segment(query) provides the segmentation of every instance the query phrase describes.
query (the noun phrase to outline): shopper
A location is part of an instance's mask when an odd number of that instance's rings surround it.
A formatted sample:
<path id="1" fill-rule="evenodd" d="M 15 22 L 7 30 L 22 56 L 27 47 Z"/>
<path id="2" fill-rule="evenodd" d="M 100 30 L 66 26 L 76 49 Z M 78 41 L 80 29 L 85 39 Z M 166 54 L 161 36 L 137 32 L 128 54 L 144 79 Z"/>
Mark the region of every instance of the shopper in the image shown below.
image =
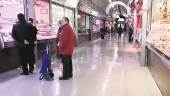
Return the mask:
<path id="1" fill-rule="evenodd" d="M 132 40 L 133 30 L 133 26 L 134 25 L 130 24 L 129 29 L 129 42 L 130 42 L 134 41 Z"/>
<path id="2" fill-rule="evenodd" d="M 17 45 L 18 50 L 20 59 L 20 61 L 23 71 L 21 74 L 22 75 L 29 75 L 29 71 L 31 72 L 32 73 L 34 69 L 34 65 L 33 64 L 35 61 L 33 53 L 34 46 L 35 46 L 34 42 L 36 41 L 36 36 L 37 30 L 35 30 L 35 27 L 29 23 L 26 22 L 24 14 L 20 13 L 19 15 L 18 13 L 18 20 L 17 24 L 14 24 L 13 27 L 12 32 L 12 36 L 15 40 Z M 28 60 L 32 59 L 31 62 Z M 29 65 L 29 70 L 28 69 L 28 63 Z"/>
<path id="3" fill-rule="evenodd" d="M 121 40 L 121 36 L 123 32 L 123 30 L 121 24 L 120 24 L 117 29 L 118 35 L 118 41 Z"/>
<path id="4" fill-rule="evenodd" d="M 60 58 L 59 49 L 59 40 L 61 32 L 62 26 L 62 22 L 60 21 L 58 21 L 58 24 L 59 28 L 57 34 L 56 40 L 56 44 L 57 54 L 56 53 L 58 60 Z"/>
<path id="5" fill-rule="evenodd" d="M 29 70 L 30 68 L 29 73 L 33 74 L 35 61 L 35 56 L 34 52 L 35 44 L 37 44 L 37 43 L 36 39 L 37 41 L 36 36 L 38 30 L 37 30 L 36 26 L 34 26 L 33 22 L 35 21 L 31 18 L 29 18 L 30 23 L 34 28 L 34 32 L 32 33 L 32 37 L 29 39 L 33 39 L 33 42 L 28 44 L 28 48 L 29 46 L 28 50 L 28 54 L 29 58 L 28 57 L 29 68 Z"/>
<path id="6" fill-rule="evenodd" d="M 101 39 L 104 39 L 105 31 L 105 27 L 102 27 L 100 30 Z"/>
<path id="7" fill-rule="evenodd" d="M 62 77 L 59 78 L 59 80 L 69 80 L 67 79 L 72 78 L 73 75 L 72 70 L 73 72 L 72 63 L 72 56 L 74 48 L 74 41 L 73 30 L 69 24 L 69 19 L 67 17 L 63 17 L 62 21 L 62 25 L 61 34 L 59 40 L 59 45 L 60 43 L 59 49 L 59 53 L 60 51 L 62 61 L 63 67 Z"/>

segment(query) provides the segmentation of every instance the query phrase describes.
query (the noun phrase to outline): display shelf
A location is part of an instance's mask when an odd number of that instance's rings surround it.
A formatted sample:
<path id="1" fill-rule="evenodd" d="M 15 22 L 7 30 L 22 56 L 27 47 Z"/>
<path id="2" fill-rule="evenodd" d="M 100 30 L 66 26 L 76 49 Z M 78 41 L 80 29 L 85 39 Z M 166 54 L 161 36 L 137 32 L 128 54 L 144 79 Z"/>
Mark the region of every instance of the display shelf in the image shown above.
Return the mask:
<path id="1" fill-rule="evenodd" d="M 159 56 L 160 59 L 164 61 L 165 66 L 169 69 L 170 69 L 170 57 L 165 54 L 153 46 L 149 44 L 147 44 L 147 48 L 153 52 L 158 56 Z"/>
<path id="2" fill-rule="evenodd" d="M 170 57 L 170 24 L 163 24 L 157 23 L 153 23 L 152 25 L 152 29 L 147 38 L 147 42 L 153 46 L 158 50 L 167 56 Z"/>

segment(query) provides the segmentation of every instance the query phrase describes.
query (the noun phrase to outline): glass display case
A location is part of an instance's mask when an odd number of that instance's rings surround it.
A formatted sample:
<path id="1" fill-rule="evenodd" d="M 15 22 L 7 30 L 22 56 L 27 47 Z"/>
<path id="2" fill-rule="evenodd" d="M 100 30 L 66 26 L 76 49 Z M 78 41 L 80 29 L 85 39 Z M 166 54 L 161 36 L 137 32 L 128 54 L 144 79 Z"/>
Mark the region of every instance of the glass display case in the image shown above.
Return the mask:
<path id="1" fill-rule="evenodd" d="M 35 16 L 36 22 L 36 26 L 38 30 L 37 39 L 40 40 L 52 39 L 56 38 L 55 32 L 53 32 L 52 27 L 50 25 L 50 16 L 49 7 L 50 9 L 49 5 L 50 6 L 48 2 L 37 0 L 36 0 L 35 5 L 35 14 L 36 18 Z"/>
<path id="2" fill-rule="evenodd" d="M 169 57 L 170 57 L 170 24 L 166 24 L 152 23 L 152 29 L 148 36 L 147 40 L 149 44 L 150 44 L 155 48 L 161 52 Z"/>
<path id="3" fill-rule="evenodd" d="M 170 8 L 168 4 L 170 4 L 170 1 L 168 0 L 153 0 L 153 6 L 151 6 L 155 9 L 152 12 L 152 17 L 151 30 L 148 35 L 147 40 L 147 42 L 159 51 L 170 58 Z"/>
<path id="4" fill-rule="evenodd" d="M 20 13 L 24 13 L 24 4 L 23 0 L 0 0 L 0 30 L 1 42 L 7 43 L 11 42 L 15 41 L 14 40 L 11 35 L 12 31 L 13 24 L 14 25 L 17 21 L 17 14 Z"/>

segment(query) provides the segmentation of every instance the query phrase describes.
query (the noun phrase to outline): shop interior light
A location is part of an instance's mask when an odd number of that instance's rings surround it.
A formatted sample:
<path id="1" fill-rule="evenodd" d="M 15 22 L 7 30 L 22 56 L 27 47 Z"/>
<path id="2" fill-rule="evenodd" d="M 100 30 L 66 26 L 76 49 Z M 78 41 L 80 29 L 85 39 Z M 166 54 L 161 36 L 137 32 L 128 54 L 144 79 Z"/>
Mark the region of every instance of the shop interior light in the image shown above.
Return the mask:
<path id="1" fill-rule="evenodd" d="M 100 24 L 100 20 L 96 20 L 96 24 L 99 25 Z"/>
<path id="2" fill-rule="evenodd" d="M 126 4 L 121 1 L 115 1 L 113 2 L 112 2 L 108 5 L 106 9 L 106 13 L 109 14 L 110 9 L 114 7 L 116 5 L 122 5 L 125 9 L 126 7 L 127 13 L 130 13 L 130 7 L 126 5 Z"/>
<path id="3" fill-rule="evenodd" d="M 81 17 L 81 15 L 77 15 L 77 18 L 80 19 Z"/>
<path id="4" fill-rule="evenodd" d="M 71 7 L 76 8 L 78 4 L 79 0 L 66 0 L 65 3 L 67 5 Z"/>
<path id="5" fill-rule="evenodd" d="M 122 18 L 119 18 L 118 21 L 126 21 Z"/>
<path id="6" fill-rule="evenodd" d="M 98 12 L 94 11 L 92 11 L 92 15 L 97 16 L 98 16 Z"/>

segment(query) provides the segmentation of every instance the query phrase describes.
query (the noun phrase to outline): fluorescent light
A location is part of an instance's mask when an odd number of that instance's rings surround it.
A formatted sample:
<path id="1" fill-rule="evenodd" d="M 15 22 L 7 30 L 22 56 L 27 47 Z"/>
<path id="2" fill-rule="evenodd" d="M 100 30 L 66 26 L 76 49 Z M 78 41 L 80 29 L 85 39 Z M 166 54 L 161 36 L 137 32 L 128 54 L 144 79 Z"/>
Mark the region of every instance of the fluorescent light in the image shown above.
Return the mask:
<path id="1" fill-rule="evenodd" d="M 94 11 L 92 11 L 92 15 L 97 16 L 98 14 L 98 12 Z"/>

